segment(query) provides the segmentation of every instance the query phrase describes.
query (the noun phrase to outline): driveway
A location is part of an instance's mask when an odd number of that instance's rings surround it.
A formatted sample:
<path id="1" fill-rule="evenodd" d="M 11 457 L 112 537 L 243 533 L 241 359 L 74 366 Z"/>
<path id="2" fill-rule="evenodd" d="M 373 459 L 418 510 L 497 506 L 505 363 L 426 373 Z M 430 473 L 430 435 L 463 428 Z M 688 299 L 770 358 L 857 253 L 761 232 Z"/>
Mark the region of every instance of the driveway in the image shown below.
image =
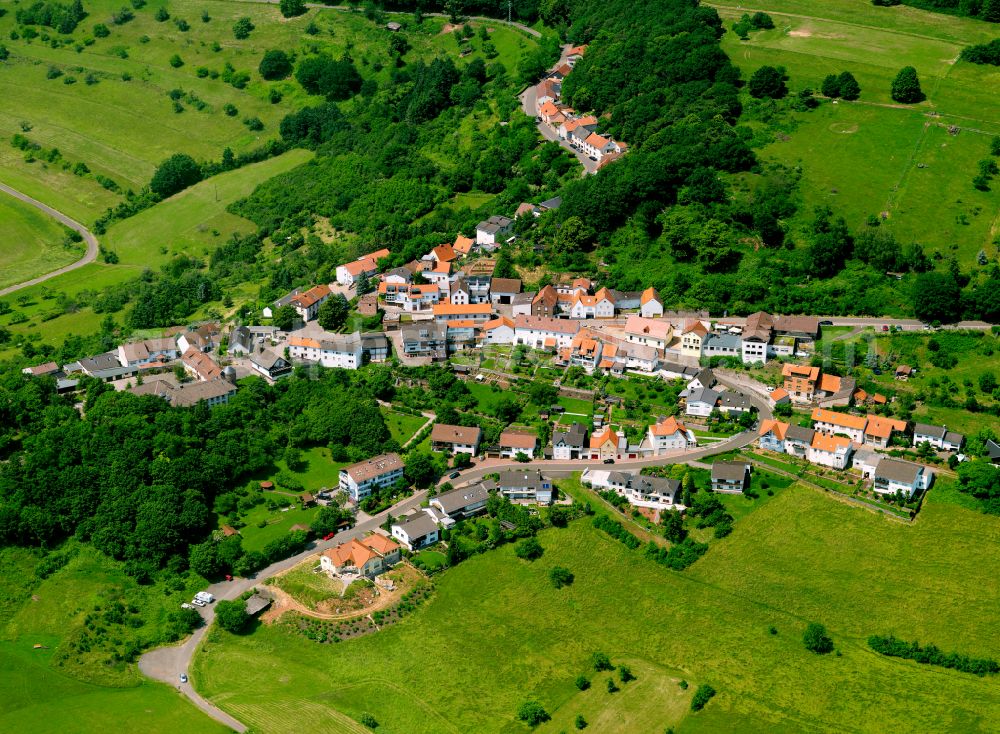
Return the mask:
<path id="1" fill-rule="evenodd" d="M 180 684 L 180 674 L 188 672 L 192 658 L 214 619 L 214 603 L 199 610 L 206 623 L 180 645 L 154 649 L 142 655 L 139 661 L 139 669 L 145 675 L 173 686 L 190 699 L 192 703 L 209 716 L 238 732 L 246 732 L 246 726 L 206 700 L 196 692 L 190 679 L 188 683 Z M 379 514 L 360 521 L 355 527 L 340 533 L 330 540 L 313 542 L 307 549 L 296 555 L 273 564 L 260 571 L 252 578 L 237 578 L 230 582 L 219 582 L 206 588 L 218 600 L 232 600 L 249 590 L 264 583 L 267 578 L 293 567 L 308 557 L 338 544 L 363 535 L 378 528 L 391 513 L 394 518 L 420 506 L 426 495 L 427 491 L 420 491 Z"/>
<path id="2" fill-rule="evenodd" d="M 85 255 L 79 260 L 71 264 L 36 278 L 9 286 L 0 290 L 0 296 L 4 296 L 21 289 L 35 285 L 62 274 L 70 272 L 95 261 L 99 250 L 97 238 L 85 226 L 56 210 L 0 182 L 0 190 L 21 201 L 40 210 L 67 227 L 79 233 L 83 238 L 87 247 Z"/>

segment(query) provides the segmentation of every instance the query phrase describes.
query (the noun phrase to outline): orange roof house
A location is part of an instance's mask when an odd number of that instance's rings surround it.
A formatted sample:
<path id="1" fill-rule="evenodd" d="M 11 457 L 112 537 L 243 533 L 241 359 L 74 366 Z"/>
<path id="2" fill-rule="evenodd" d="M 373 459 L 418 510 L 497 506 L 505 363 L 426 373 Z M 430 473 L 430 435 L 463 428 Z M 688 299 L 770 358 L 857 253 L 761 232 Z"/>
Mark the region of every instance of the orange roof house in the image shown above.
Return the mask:
<path id="1" fill-rule="evenodd" d="M 643 291 L 640 300 L 640 304 L 644 305 L 652 301 L 659 301 L 659 295 L 654 287 L 649 287 Z"/>
<path id="2" fill-rule="evenodd" d="M 471 253 L 475 245 L 475 239 L 466 237 L 460 234 L 458 234 L 452 247 L 453 247 L 454 251 L 462 255 L 467 255 Z"/>
<path id="3" fill-rule="evenodd" d="M 687 433 L 688 429 L 673 416 L 670 416 L 653 425 L 650 430 L 654 436 L 672 436 L 679 432 Z"/>
<path id="4" fill-rule="evenodd" d="M 434 248 L 432 252 L 433 258 L 439 262 L 450 262 L 458 258 L 458 256 L 453 247 L 449 244 L 443 244 Z"/>

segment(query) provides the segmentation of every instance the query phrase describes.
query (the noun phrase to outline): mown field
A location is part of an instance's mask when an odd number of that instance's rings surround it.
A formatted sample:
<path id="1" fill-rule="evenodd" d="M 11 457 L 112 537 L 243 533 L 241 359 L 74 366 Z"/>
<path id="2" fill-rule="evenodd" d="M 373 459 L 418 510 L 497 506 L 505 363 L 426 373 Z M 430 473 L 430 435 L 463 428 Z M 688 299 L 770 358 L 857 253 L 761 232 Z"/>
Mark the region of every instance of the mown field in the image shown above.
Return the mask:
<path id="1" fill-rule="evenodd" d="M 228 731 L 205 716 L 167 686 L 142 679 L 133 666 L 103 663 L 104 653 L 76 654 L 67 660 L 64 646 L 79 637 L 85 616 L 97 606 L 107 607 L 109 600 L 125 599 L 142 607 L 141 625 L 134 627 L 111 626 L 110 635 L 149 639 L 162 628 L 165 614 L 182 602 L 193 589 L 167 590 L 160 585 L 141 587 L 123 574 L 119 566 L 85 549 L 64 568 L 42 581 L 33 574 L 38 559 L 21 549 L 6 549 L 0 553 L 0 688 L 5 694 L 0 702 L 0 730 L 37 733 L 121 731 L 217 733 Z"/>
<path id="2" fill-rule="evenodd" d="M 721 46 L 747 77 L 764 64 L 786 67 L 792 94 L 808 86 L 818 91 L 824 76 L 851 70 L 862 87 L 860 101 L 828 104 L 810 112 L 789 112 L 774 123 L 770 142 L 761 149 L 762 158 L 802 169 L 803 215 L 810 215 L 814 205 L 828 205 L 847 218 L 852 227 L 861 227 L 870 214 L 890 213 L 886 226 L 904 243 L 916 241 L 947 256 L 956 255 L 964 266 L 973 263 L 980 248 L 992 254 L 999 198 L 996 191 L 979 192 L 971 185 L 979 160 L 988 157 L 990 136 L 1000 133 L 1000 113 L 993 101 L 1000 88 L 1000 70 L 957 61 L 963 47 L 990 40 L 996 35 L 987 23 L 901 7 L 877 8 L 864 0 L 771 0 L 753 7 L 771 14 L 775 29 L 751 32 L 748 42 L 727 31 Z M 891 81 L 903 65 L 916 66 L 927 100 L 917 105 L 899 106 L 890 99 Z M 731 3 L 713 3 L 729 28 L 746 10 Z M 956 136 L 948 132 L 952 124 L 962 129 Z"/>
<path id="3" fill-rule="evenodd" d="M 868 634 L 889 632 L 977 655 L 1000 656 L 1000 643 L 991 631 L 998 621 L 1000 527 L 995 520 L 930 496 L 918 522 L 909 527 L 848 507 L 796 484 L 738 522 L 734 532 L 685 573 L 671 573 L 596 531 L 585 521 L 540 534 L 545 555 L 533 564 L 517 560 L 509 547 L 469 560 L 438 578 L 436 596 L 403 623 L 359 640 L 324 646 L 267 626 L 243 638 L 217 632 L 194 664 L 194 679 L 200 691 L 242 720 L 264 732 L 297 729 L 354 732 L 361 713 L 372 712 L 385 732 L 526 732 L 515 720 L 516 707 L 526 698 L 537 698 L 554 717 L 544 731 L 564 731 L 579 712 L 590 722 L 611 721 L 600 731 L 755 732 L 851 731 L 991 731 L 1000 709 L 1000 688 L 995 681 L 876 656 L 863 643 Z M 597 649 L 632 667 L 639 679 L 616 694 L 606 694 L 604 677 L 589 670 L 588 657 Z M 826 623 L 841 654 L 820 657 L 804 650 L 800 638 L 807 621 Z M 720 693 L 700 714 L 688 714 L 687 703 L 696 685 L 708 682 Z M 553 565 L 567 566 L 577 577 L 572 586 L 556 591 L 546 577 Z M 583 672 L 596 684 L 582 695 L 572 683 Z M 684 693 L 677 684 L 682 678 L 692 686 Z M 631 695 L 642 686 L 650 695 Z"/>
<path id="4" fill-rule="evenodd" d="M 309 159 L 312 153 L 301 150 L 294 150 L 272 159 L 213 177 L 133 217 L 115 224 L 100 239 L 102 245 L 118 254 L 119 263 L 109 264 L 101 260 L 21 291 L 4 299 L 12 305 L 12 313 L 0 316 L 0 328 L 40 338 L 42 328 L 47 342 L 58 343 L 70 334 L 87 334 L 96 331 L 103 317 L 87 305 L 66 313 L 55 302 L 56 293 L 76 299 L 82 291 L 94 291 L 138 277 L 146 267 L 155 269 L 178 254 L 204 259 L 233 232 L 252 232 L 256 227 L 249 221 L 226 212 L 226 207 L 234 201 L 249 194 L 260 181 L 290 169 Z M 209 304 L 206 308 L 218 307 L 222 304 Z M 0 346 L 0 357 L 7 356 Z"/>
<path id="5" fill-rule="evenodd" d="M 56 269 L 72 262 L 81 257 L 85 250 L 85 245 L 64 246 L 66 232 L 57 222 L 37 209 L 5 193 L 0 193 L 0 288 L 32 278 L 36 275 Z"/>

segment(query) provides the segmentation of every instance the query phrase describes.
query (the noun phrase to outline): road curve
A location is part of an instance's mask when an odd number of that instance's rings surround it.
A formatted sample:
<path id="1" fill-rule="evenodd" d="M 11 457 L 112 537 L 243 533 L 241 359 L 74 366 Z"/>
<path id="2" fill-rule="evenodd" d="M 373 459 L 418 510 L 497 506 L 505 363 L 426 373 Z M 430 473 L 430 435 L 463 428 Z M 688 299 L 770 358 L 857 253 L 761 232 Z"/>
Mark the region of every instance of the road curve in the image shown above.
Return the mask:
<path id="1" fill-rule="evenodd" d="M 193 704 L 209 716 L 241 734 L 248 729 L 245 725 L 199 695 L 190 680 L 186 683 L 180 683 L 180 674 L 187 674 L 192 659 L 215 617 L 214 605 L 209 605 L 199 610 L 205 623 L 181 644 L 153 649 L 140 657 L 138 666 L 141 672 L 148 677 L 171 685 L 190 699 Z M 419 506 L 426 496 L 427 491 L 420 491 L 393 506 L 387 511 L 371 517 L 340 533 L 330 540 L 313 542 L 307 549 L 296 555 L 273 564 L 260 571 L 252 578 L 237 578 L 230 582 L 219 582 L 206 588 L 219 600 L 232 600 L 276 574 L 293 567 L 309 556 L 378 528 L 391 513 L 395 517 Z"/>
<path id="2" fill-rule="evenodd" d="M 62 213 L 0 182 L 0 190 L 19 200 L 36 208 L 77 232 L 82 236 L 87 246 L 86 253 L 80 260 L 36 278 L 9 286 L 0 290 L 0 296 L 4 296 L 21 289 L 38 284 L 56 276 L 72 271 L 96 260 L 99 248 L 97 239 L 85 226 Z"/>

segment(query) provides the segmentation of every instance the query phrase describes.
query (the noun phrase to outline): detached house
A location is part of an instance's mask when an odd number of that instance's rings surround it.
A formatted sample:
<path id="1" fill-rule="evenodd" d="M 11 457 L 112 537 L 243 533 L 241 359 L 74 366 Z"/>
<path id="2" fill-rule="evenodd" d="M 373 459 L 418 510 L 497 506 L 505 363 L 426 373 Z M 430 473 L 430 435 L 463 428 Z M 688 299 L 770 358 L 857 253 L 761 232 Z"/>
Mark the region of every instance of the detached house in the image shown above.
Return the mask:
<path id="1" fill-rule="evenodd" d="M 404 518 L 401 522 L 391 525 L 391 535 L 411 552 L 415 551 L 438 542 L 439 538 L 439 532 L 438 525 L 431 516 L 423 512 L 418 512 L 408 518 Z"/>
<path id="2" fill-rule="evenodd" d="M 867 423 L 864 433 L 864 443 L 885 449 L 889 447 L 893 434 L 898 433 L 905 433 L 908 425 L 906 421 L 870 414 L 867 417 Z"/>
<path id="3" fill-rule="evenodd" d="M 255 352 L 250 355 L 250 367 L 260 374 L 272 380 L 276 380 L 288 376 L 292 371 L 292 366 L 290 362 L 282 356 L 268 349 L 264 349 L 261 351 Z"/>
<path id="4" fill-rule="evenodd" d="M 695 321 L 686 325 L 682 331 L 681 336 L 681 353 L 684 356 L 700 359 L 702 350 L 702 344 L 704 339 L 708 334 L 708 330 L 704 324 L 700 321 Z"/>
<path id="5" fill-rule="evenodd" d="M 583 458 L 587 437 L 587 428 L 580 423 L 573 423 L 567 430 L 554 430 L 552 437 L 553 448 L 552 453 L 552 458 L 558 460 L 573 460 Z"/>
<path id="6" fill-rule="evenodd" d="M 478 452 L 482 434 L 481 429 L 477 426 L 470 427 L 441 424 L 433 424 L 431 435 L 432 449 L 436 451 L 445 451 L 453 453 L 465 453 L 475 456 Z"/>
<path id="7" fill-rule="evenodd" d="M 664 350 L 672 338 L 673 326 L 669 321 L 652 319 L 641 316 L 632 315 L 627 318 L 625 326 L 625 333 L 627 341 L 631 343 L 652 347 L 658 350 Z"/>
<path id="8" fill-rule="evenodd" d="M 360 257 L 355 261 L 338 266 L 336 270 L 336 276 L 338 284 L 349 286 L 353 285 L 363 272 L 369 278 L 377 274 L 378 270 L 378 260 L 388 257 L 391 253 L 388 249 L 384 248 Z"/>
<path id="9" fill-rule="evenodd" d="M 330 368 L 357 369 L 363 364 L 363 352 L 362 339 L 359 331 L 351 334 L 327 334 L 321 339 L 294 336 L 289 338 L 288 343 L 289 356 L 299 360 L 317 363 L 324 367 Z"/>
<path id="10" fill-rule="evenodd" d="M 489 495 L 487 488 L 482 484 L 477 484 L 472 486 L 456 489 L 436 496 L 430 500 L 429 505 L 453 520 L 466 518 L 485 510 Z"/>
<path id="11" fill-rule="evenodd" d="M 581 328 L 579 322 L 570 320 L 536 316 L 517 316 L 514 321 L 516 343 L 527 345 L 534 349 L 551 349 L 571 347 L 574 338 Z"/>
<path id="12" fill-rule="evenodd" d="M 933 479 L 933 474 L 927 467 L 914 463 L 888 458 L 882 458 L 878 463 L 873 473 L 873 490 L 881 494 L 894 495 L 901 493 L 908 498 L 919 492 L 928 489 Z"/>
<path id="13" fill-rule="evenodd" d="M 492 315 L 492 306 L 488 303 L 467 304 L 463 305 L 448 303 L 438 303 L 433 306 L 434 319 L 437 323 L 445 323 L 453 320 L 462 321 L 471 321 L 481 324 L 490 320 Z"/>
<path id="14" fill-rule="evenodd" d="M 404 465 L 398 454 L 388 453 L 355 464 L 341 469 L 339 473 L 339 486 L 341 490 L 347 492 L 353 501 L 357 502 L 366 498 L 376 490 L 392 486 L 403 477 Z"/>
<path id="15" fill-rule="evenodd" d="M 712 464 L 711 475 L 711 485 L 714 492 L 733 494 L 740 494 L 750 485 L 750 464 L 745 462 L 731 461 L 717 461 Z"/>
<path id="16" fill-rule="evenodd" d="M 515 340 L 515 334 L 514 321 L 506 317 L 499 317 L 484 323 L 482 327 L 483 339 L 483 343 L 488 344 L 513 344 Z"/>
<path id="17" fill-rule="evenodd" d="M 773 420 L 766 420 L 761 423 L 759 435 L 759 443 L 762 448 L 806 459 L 815 433 L 813 429 Z"/>
<path id="18" fill-rule="evenodd" d="M 208 381 L 213 380 L 222 376 L 222 368 L 207 354 L 194 347 L 190 347 L 182 356 L 182 362 L 185 372 L 193 376 L 201 381 Z"/>
<path id="19" fill-rule="evenodd" d="M 354 539 L 326 550 L 321 554 L 320 565 L 322 570 L 331 574 L 338 574 L 355 571 L 364 577 L 372 578 L 385 571 L 401 559 L 400 546 L 391 540 L 379 534 L 371 533 L 359 540 Z"/>
<path id="20" fill-rule="evenodd" d="M 476 232 L 476 240 L 477 244 L 484 249 L 489 251 L 494 249 L 505 240 L 508 235 L 512 232 L 513 226 L 513 220 L 507 217 L 495 215 L 477 225 Z"/>
<path id="21" fill-rule="evenodd" d="M 783 364 L 782 371 L 784 382 L 783 387 L 788 393 L 792 401 L 798 403 L 807 403 L 813 400 L 820 378 L 820 367 L 803 366 L 792 364 Z"/>
<path id="22" fill-rule="evenodd" d="M 657 455 L 672 451 L 678 451 L 697 446 L 696 438 L 693 432 L 673 417 L 667 417 L 648 428 L 647 437 L 648 442 L 654 454 Z"/>
<path id="23" fill-rule="evenodd" d="M 513 502 L 532 502 L 544 505 L 551 504 L 553 497 L 552 481 L 536 470 L 514 470 L 501 471 L 498 482 L 498 492 Z"/>
<path id="24" fill-rule="evenodd" d="M 949 430 L 944 426 L 931 425 L 918 423 L 914 427 L 913 446 L 916 447 L 925 442 L 929 443 L 932 447 L 946 451 L 959 451 L 964 443 L 964 435 Z"/>
<path id="25" fill-rule="evenodd" d="M 501 458 L 516 458 L 517 454 L 522 453 L 526 455 L 530 458 L 534 458 L 538 440 L 536 435 L 525 431 L 508 430 L 501 433 L 499 440 L 499 452 Z"/>
<path id="26" fill-rule="evenodd" d="M 685 414 L 702 417 L 708 417 L 716 407 L 720 397 L 720 393 L 708 388 L 700 388 L 692 391 L 686 399 Z"/>
<path id="27" fill-rule="evenodd" d="M 324 284 L 320 284 L 311 288 L 304 292 L 294 295 L 290 300 L 290 304 L 303 321 L 308 321 L 316 317 L 320 306 L 331 296 L 331 291 L 328 285 Z"/>
<path id="28" fill-rule="evenodd" d="M 589 444 L 589 458 L 593 460 L 604 460 L 617 458 L 628 449 L 627 439 L 624 432 L 617 432 L 609 425 L 591 436 Z"/>

